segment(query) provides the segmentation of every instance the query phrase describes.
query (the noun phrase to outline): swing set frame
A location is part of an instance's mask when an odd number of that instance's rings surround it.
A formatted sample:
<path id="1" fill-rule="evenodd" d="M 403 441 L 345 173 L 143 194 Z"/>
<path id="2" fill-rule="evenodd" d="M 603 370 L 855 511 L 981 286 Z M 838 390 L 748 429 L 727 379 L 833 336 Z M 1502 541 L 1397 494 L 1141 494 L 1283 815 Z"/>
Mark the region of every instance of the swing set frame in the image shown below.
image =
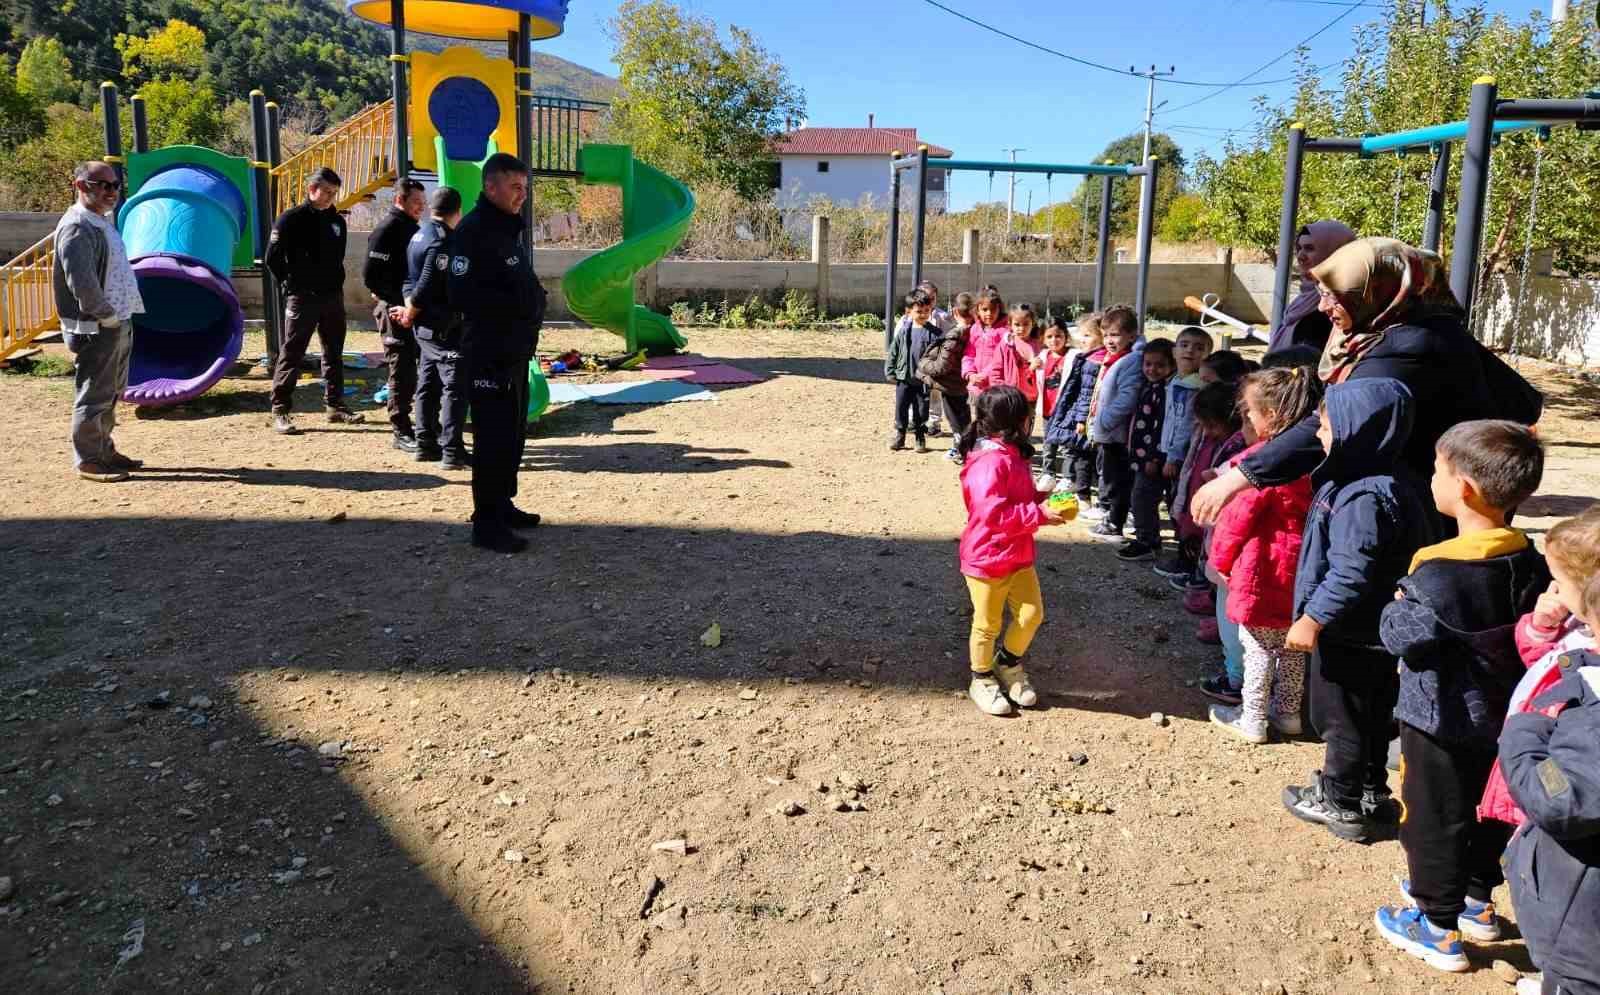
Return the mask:
<path id="1" fill-rule="evenodd" d="M 928 174 L 930 170 L 986 172 L 992 176 L 1000 172 L 1044 174 L 1048 184 L 1052 175 L 1100 176 L 1102 184 L 1093 302 L 1096 311 L 1106 307 L 1107 259 L 1110 242 L 1110 215 L 1114 180 L 1120 178 L 1141 178 L 1141 194 L 1137 241 L 1138 261 L 1135 308 L 1141 333 L 1145 322 L 1158 160 L 1152 155 L 1145 164 L 1052 164 L 930 159 L 926 144 L 913 155 L 904 155 L 896 149 L 891 159 L 888 232 L 887 237 L 885 328 L 894 328 L 900 301 L 896 293 L 899 259 L 900 204 L 903 172 L 915 169 L 916 197 L 911 285 L 916 286 L 923 281 Z M 1054 252 L 1054 221 L 1052 215 L 1051 238 L 1052 260 Z"/>
<path id="2" fill-rule="evenodd" d="M 1476 288 L 1489 185 L 1491 151 L 1500 134 L 1532 130 L 1544 137 L 1553 126 L 1574 125 L 1584 130 L 1600 130 L 1600 94 L 1577 99 L 1499 99 L 1494 76 L 1478 77 L 1471 88 L 1468 119 L 1406 131 L 1361 137 L 1309 137 L 1302 123 L 1290 124 L 1270 327 L 1279 327 L 1288 302 L 1296 239 L 1304 157 L 1307 152 L 1356 154 L 1366 159 L 1388 151 L 1399 155 L 1428 149 L 1435 156 L 1421 248 L 1439 252 L 1450 169 L 1451 143 L 1464 142 L 1450 270 L 1450 289 L 1471 318 Z"/>

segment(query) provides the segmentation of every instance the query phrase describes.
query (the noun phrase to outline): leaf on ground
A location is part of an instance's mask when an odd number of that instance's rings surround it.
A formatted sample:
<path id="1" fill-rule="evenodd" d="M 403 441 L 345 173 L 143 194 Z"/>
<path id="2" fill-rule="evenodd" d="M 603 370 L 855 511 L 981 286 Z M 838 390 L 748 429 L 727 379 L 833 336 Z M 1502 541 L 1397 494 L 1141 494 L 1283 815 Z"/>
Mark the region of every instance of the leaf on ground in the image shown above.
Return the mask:
<path id="1" fill-rule="evenodd" d="M 703 645 L 709 648 L 716 648 L 720 646 L 722 642 L 722 632 L 719 623 L 713 622 L 707 630 L 701 635 L 700 640 Z"/>

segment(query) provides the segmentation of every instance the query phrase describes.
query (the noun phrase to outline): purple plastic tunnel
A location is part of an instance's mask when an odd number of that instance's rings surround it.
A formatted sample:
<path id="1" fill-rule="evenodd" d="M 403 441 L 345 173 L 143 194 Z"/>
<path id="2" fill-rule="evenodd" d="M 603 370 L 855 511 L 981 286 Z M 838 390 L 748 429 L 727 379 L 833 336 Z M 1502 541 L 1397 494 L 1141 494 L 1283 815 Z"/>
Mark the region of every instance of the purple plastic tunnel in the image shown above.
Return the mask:
<path id="1" fill-rule="evenodd" d="M 119 223 L 144 304 L 144 312 L 133 317 L 134 335 L 126 402 L 144 405 L 165 405 L 190 400 L 218 383 L 242 349 L 244 320 L 239 300 L 229 278 L 235 246 L 247 227 L 246 202 L 237 187 L 218 172 L 195 164 L 177 164 L 151 175 L 121 209 Z"/>

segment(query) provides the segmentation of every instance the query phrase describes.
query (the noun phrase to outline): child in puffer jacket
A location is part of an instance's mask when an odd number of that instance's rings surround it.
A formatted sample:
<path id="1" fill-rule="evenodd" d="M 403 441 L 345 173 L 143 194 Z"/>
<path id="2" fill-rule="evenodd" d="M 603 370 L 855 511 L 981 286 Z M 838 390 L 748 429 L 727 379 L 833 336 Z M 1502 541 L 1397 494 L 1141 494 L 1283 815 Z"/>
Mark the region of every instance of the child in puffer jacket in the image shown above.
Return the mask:
<path id="1" fill-rule="evenodd" d="M 1511 716 L 1500 739 L 1499 760 L 1513 799 L 1528 818 L 1508 844 L 1503 861 L 1520 929 L 1533 963 L 1544 972 L 1539 990 L 1545 995 L 1597 995 L 1600 991 L 1600 653 L 1579 651 L 1561 655 L 1559 683 L 1532 702 L 1532 710 Z M 1600 618 L 1600 583 L 1591 582 L 1586 591 L 1586 616 Z M 1517 988 L 1519 993 L 1533 987 L 1524 980 Z"/>
<path id="2" fill-rule="evenodd" d="M 960 567 L 968 588 L 974 612 L 969 643 L 970 682 L 968 695 L 982 712 L 997 716 L 1010 714 L 1013 705 L 1031 708 L 1038 700 L 1022 662 L 1043 620 L 1043 601 L 1035 564 L 1034 533 L 1042 526 L 1064 520 L 1045 503 L 1050 493 L 1036 491 L 1030 471 L 1032 408 L 1019 389 L 1003 385 L 984 392 L 979 398 L 973 422 L 959 441 L 964 464 L 960 479 L 968 519 L 959 541 Z M 998 644 L 1008 603 L 1014 615 L 1002 643 Z"/>
<path id="3" fill-rule="evenodd" d="M 1215 526 L 1210 552 L 1212 565 L 1229 587 L 1227 617 L 1238 625 L 1244 656 L 1244 678 L 1241 706 L 1211 705 L 1210 720 L 1253 745 L 1267 742 L 1269 724 L 1288 736 L 1299 734 L 1306 654 L 1286 649 L 1286 639 L 1292 618 L 1295 571 L 1312 494 L 1310 480 L 1303 478 L 1291 483 L 1246 491 L 1229 504 Z M 1265 370 L 1246 376 L 1240 392 L 1244 413 L 1258 440 L 1247 454 L 1298 423 L 1315 409 L 1320 383 L 1303 371 Z"/>
<path id="4" fill-rule="evenodd" d="M 1539 596 L 1533 611 L 1520 620 L 1515 631 L 1516 645 L 1527 671 L 1512 692 L 1507 715 L 1514 716 L 1529 710 L 1533 701 L 1558 683 L 1563 675 L 1559 663 L 1562 657 L 1577 651 L 1597 649 L 1594 628 L 1600 616 L 1586 609 L 1585 592 L 1600 583 L 1600 502 L 1574 517 L 1563 521 L 1550 530 L 1546 542 L 1546 560 L 1553 579 L 1547 591 Z M 1512 799 L 1498 765 L 1492 772 L 1477 813 L 1481 819 L 1494 819 L 1516 826 L 1527 819 Z"/>
<path id="5" fill-rule="evenodd" d="M 969 401 L 974 402 L 980 394 L 994 384 L 991 380 L 991 375 L 999 360 L 999 351 L 1003 347 L 1010 332 L 1009 322 L 1004 303 L 997 289 L 991 286 L 979 293 L 975 308 L 976 321 L 969 327 L 967 343 L 960 370 L 968 386 Z"/>
<path id="6" fill-rule="evenodd" d="M 1087 423 L 1094 386 L 1106 354 L 1101 335 L 1099 312 L 1093 312 L 1079 317 L 1074 330 L 1075 354 L 1063 378 L 1062 391 L 1048 417 L 1045 428 L 1044 471 L 1055 479 L 1057 488 L 1075 492 L 1082 509 L 1089 510 L 1095 476 L 1095 451 L 1087 436 Z"/>
<path id="7" fill-rule="evenodd" d="M 1092 397 L 1089 424 L 1089 438 L 1099 449 L 1101 519 L 1090 531 L 1091 538 L 1120 544 L 1131 506 L 1132 490 L 1135 479 L 1127 445 L 1139 391 L 1143 383 L 1143 352 L 1147 342 L 1139 331 L 1138 317 L 1130 307 L 1116 306 L 1107 309 L 1101 319 L 1102 334 L 1107 350 Z"/>

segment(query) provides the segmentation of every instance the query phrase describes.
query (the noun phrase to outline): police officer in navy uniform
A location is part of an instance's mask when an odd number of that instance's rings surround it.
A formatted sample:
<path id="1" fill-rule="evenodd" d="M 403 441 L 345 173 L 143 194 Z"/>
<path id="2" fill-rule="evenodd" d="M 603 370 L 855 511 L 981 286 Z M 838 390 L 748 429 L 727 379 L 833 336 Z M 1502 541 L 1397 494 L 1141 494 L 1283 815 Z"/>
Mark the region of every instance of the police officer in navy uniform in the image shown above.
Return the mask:
<path id="1" fill-rule="evenodd" d="M 473 544 L 505 554 L 525 550 L 527 541 L 512 531 L 537 526 L 541 517 L 516 508 L 513 503 L 525 443 L 529 364 L 535 353 L 547 298 L 533 268 L 521 211 L 529 192 L 529 168 L 514 156 L 498 152 L 485 162 L 482 173 L 483 193 L 451 237 L 449 295 L 451 307 L 461 314 L 468 392 L 474 423 L 474 449 L 472 465 Z"/>
<path id="2" fill-rule="evenodd" d="M 373 300 L 372 312 L 384 349 L 388 375 L 388 393 L 387 410 L 393 430 L 393 447 L 414 454 L 417 446 L 411 415 L 418 375 L 418 347 L 411 329 L 394 321 L 390 311 L 403 303 L 403 285 L 408 275 L 407 248 L 426 206 L 424 187 L 420 181 L 407 177 L 394 184 L 392 207 L 370 234 L 366 261 L 363 270 L 363 282 Z"/>
<path id="3" fill-rule="evenodd" d="M 414 332 L 420 356 L 415 403 L 417 462 L 439 462 L 441 469 L 466 469 L 471 463 L 462 441 L 467 406 L 464 385 L 458 376 L 460 353 L 460 320 L 447 301 L 450 259 L 449 238 L 462 216 L 462 198 L 454 188 L 438 187 L 430 199 L 430 217 L 423 221 L 407 247 L 408 276 L 403 286 L 405 304 L 392 311 L 393 320 Z"/>
<path id="4" fill-rule="evenodd" d="M 283 435 L 300 435 L 290 417 L 293 392 L 310 338 L 315 331 L 322 349 L 321 364 L 329 422 L 360 423 L 364 416 L 351 411 L 343 400 L 343 353 L 346 331 L 346 320 L 343 296 L 346 223 L 334 205 L 342 184 L 337 172 L 322 166 L 310 175 L 306 201 L 282 213 L 272 228 L 265 264 L 285 291 L 285 329 L 274 370 L 271 397 L 274 431 Z"/>

